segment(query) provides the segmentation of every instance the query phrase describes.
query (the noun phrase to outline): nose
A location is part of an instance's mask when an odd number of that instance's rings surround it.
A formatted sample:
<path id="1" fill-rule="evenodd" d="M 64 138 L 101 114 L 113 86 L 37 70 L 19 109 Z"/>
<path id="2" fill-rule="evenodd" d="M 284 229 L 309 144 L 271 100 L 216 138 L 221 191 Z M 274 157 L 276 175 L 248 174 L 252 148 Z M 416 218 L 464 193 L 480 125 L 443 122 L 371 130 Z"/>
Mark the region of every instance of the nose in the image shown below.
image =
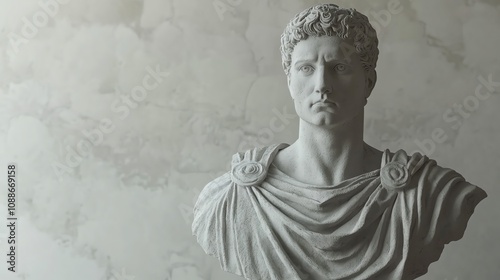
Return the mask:
<path id="1" fill-rule="evenodd" d="M 328 78 L 327 74 L 324 67 L 320 67 L 316 72 L 315 87 L 315 92 L 321 94 L 321 95 L 326 94 L 331 94 L 332 92 L 331 82 Z"/>

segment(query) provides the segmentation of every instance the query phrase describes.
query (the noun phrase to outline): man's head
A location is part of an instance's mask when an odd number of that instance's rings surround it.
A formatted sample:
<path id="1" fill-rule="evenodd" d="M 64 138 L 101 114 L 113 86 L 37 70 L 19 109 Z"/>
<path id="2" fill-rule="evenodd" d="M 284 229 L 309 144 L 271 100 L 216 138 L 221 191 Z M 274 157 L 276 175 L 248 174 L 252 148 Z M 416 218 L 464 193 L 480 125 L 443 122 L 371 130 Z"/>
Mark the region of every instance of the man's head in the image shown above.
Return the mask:
<path id="1" fill-rule="evenodd" d="M 332 4 L 325 4 L 312 7 L 297 15 L 287 26 L 282 36 L 282 43 L 281 47 L 284 71 L 287 75 L 290 92 L 294 100 L 297 113 L 302 120 L 317 125 L 333 125 L 344 122 L 360 114 L 376 82 L 376 73 L 375 68 L 378 55 L 378 42 L 375 31 L 369 23 L 367 17 L 352 9 L 344 9 Z"/>
<path id="2" fill-rule="evenodd" d="M 365 71 L 375 70 L 379 52 L 378 49 L 378 41 L 375 29 L 372 26 L 366 16 L 353 9 L 347 9 L 341 8 L 334 4 L 321 4 L 309 8 L 296 15 L 289 23 L 281 36 L 281 44 L 282 64 L 286 75 L 289 76 L 289 72 L 291 63 L 291 56 L 294 48 L 299 41 L 304 40 L 311 36 L 336 36 L 343 39 L 350 39 L 353 44 L 345 44 L 345 54 L 355 52 L 359 55 Z"/>

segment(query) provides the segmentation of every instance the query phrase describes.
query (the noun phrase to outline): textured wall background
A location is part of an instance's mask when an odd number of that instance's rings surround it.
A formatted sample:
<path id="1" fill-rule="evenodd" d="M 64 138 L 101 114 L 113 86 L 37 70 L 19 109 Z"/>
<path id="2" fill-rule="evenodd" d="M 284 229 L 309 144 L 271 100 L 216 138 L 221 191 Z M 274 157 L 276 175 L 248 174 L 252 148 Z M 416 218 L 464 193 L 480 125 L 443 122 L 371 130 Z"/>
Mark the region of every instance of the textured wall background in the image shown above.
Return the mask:
<path id="1" fill-rule="evenodd" d="M 231 156 L 238 150 L 280 142 L 293 143 L 297 134 L 298 118 L 287 115 L 293 111 L 281 65 L 279 49 L 280 35 L 288 21 L 297 13 L 319 1 L 291 0 L 196 0 L 0 0 L 0 162 L 3 169 L 9 161 L 18 163 L 18 273 L 10 273 L 2 260 L 0 279 L 49 280 L 127 279 L 216 280 L 243 279 L 221 271 L 215 259 L 204 254 L 191 235 L 192 208 L 199 192 L 206 183 L 228 169 Z M 377 69 L 379 78 L 366 110 L 365 141 L 379 149 L 420 151 L 464 175 L 467 180 L 485 189 L 490 196 L 479 205 L 462 240 L 447 246 L 441 258 L 422 279 L 498 279 L 500 253 L 499 196 L 500 84 L 500 3 L 496 0 L 421 0 L 417 1 L 374 0 L 370 1 L 335 1 L 339 5 L 356 8 L 367 15 L 379 31 L 381 53 Z M 0 259 L 6 260 L 8 230 L 0 225 Z M 1 179 L 0 212 L 7 213 L 6 179 Z M 269 125 L 273 118 L 279 126 Z"/>

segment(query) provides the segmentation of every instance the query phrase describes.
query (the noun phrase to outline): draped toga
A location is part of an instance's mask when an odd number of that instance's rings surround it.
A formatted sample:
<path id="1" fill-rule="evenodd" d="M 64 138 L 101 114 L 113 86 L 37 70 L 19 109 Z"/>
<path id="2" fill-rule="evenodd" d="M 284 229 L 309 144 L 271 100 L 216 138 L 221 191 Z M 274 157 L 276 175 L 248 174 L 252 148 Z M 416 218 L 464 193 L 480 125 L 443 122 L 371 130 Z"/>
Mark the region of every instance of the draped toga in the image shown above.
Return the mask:
<path id="1" fill-rule="evenodd" d="M 262 148 L 255 148 L 233 156 L 231 170 L 206 185 L 201 192 L 195 205 L 192 232 L 206 254 L 217 257 L 223 270 L 252 280 L 284 280 L 383 279 L 413 279 L 426 273 L 429 265 L 439 259 L 445 244 L 462 238 L 469 219 L 478 203 L 488 196 L 482 189 L 468 182 L 454 170 L 438 166 L 436 161 L 417 153 L 410 156 L 402 149 L 393 153 L 386 149 L 383 154 L 380 168 L 348 179 L 332 186 L 315 186 L 298 181 L 278 169 L 272 162 L 275 154 L 289 145 L 284 143 Z"/>

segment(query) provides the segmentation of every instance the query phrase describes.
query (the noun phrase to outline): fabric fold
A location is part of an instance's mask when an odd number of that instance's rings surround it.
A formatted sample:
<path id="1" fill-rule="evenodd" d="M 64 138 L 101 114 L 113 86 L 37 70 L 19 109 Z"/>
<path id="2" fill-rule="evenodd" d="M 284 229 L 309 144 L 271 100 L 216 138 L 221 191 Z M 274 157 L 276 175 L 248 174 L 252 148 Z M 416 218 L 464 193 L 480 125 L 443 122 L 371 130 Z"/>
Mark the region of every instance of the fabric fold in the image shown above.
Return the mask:
<path id="1" fill-rule="evenodd" d="M 223 270 L 253 280 L 289 280 L 376 279 L 413 279 L 425 273 L 428 266 L 439 258 L 445 244 L 460 239 L 463 235 L 468 221 L 478 203 L 486 197 L 486 193 L 478 187 L 469 183 L 458 172 L 438 166 L 435 161 L 417 153 L 409 156 L 401 149 L 392 154 L 388 149 L 384 152 L 380 169 L 357 176 L 330 187 L 309 185 L 296 180 L 276 168 L 272 163 L 274 156 L 288 144 L 278 144 L 268 147 L 254 149 L 233 155 L 231 171 L 211 182 L 204 187 L 195 205 L 192 231 L 200 245 L 207 254 L 217 257 Z"/>

